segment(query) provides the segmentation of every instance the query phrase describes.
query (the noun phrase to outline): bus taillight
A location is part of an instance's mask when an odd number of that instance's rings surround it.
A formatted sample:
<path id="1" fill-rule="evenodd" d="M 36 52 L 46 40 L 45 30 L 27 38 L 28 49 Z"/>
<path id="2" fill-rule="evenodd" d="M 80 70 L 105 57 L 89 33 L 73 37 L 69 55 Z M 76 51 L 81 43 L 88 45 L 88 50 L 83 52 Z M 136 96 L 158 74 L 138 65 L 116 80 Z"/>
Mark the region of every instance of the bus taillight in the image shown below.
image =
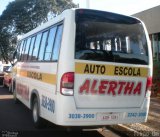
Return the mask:
<path id="1" fill-rule="evenodd" d="M 74 72 L 66 72 L 68 73 L 64 73 L 61 79 L 60 90 L 60 91 L 62 95 L 66 95 L 70 96 L 73 95 L 74 85 Z"/>
<path id="2" fill-rule="evenodd" d="M 152 77 L 148 77 L 147 79 L 146 88 L 146 97 L 149 97 L 151 93 L 152 81 Z"/>

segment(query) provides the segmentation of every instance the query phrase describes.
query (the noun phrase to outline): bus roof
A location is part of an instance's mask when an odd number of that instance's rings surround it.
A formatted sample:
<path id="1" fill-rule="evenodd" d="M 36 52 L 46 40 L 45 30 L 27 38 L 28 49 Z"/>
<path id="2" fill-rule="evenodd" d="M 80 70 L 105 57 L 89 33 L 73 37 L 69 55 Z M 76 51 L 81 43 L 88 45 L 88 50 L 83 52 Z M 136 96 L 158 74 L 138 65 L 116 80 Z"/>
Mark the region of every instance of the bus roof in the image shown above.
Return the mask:
<path id="1" fill-rule="evenodd" d="M 113 14 L 112 15 L 116 18 L 116 17 L 127 18 L 131 20 L 136 20 L 134 21 L 143 22 L 137 18 L 130 16 L 128 16 L 120 14 L 110 12 L 97 10 L 92 9 L 78 8 L 72 8 L 70 9 L 64 10 L 62 13 L 49 21 L 45 23 L 40 26 L 39 26 L 36 28 L 23 35 L 22 36 L 19 40 L 21 40 L 36 33 L 42 31 L 40 30 L 44 30 L 44 29 L 49 27 L 61 21 L 62 21 L 67 17 L 68 13 L 70 13 L 78 9 L 78 10 L 82 10 L 82 11 L 84 10 L 86 12 L 90 11 L 93 12 L 100 12 L 105 13 L 109 15 Z"/>

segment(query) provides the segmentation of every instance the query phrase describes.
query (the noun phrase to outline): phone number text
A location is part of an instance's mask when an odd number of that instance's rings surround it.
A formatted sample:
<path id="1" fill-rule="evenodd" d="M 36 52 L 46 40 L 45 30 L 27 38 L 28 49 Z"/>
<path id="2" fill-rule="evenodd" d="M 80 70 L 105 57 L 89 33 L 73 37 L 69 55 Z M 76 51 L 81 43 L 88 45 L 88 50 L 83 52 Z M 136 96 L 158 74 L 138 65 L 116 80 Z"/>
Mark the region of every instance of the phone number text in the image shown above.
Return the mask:
<path id="1" fill-rule="evenodd" d="M 95 114 L 69 114 L 68 117 L 70 119 L 91 119 L 95 118 Z"/>

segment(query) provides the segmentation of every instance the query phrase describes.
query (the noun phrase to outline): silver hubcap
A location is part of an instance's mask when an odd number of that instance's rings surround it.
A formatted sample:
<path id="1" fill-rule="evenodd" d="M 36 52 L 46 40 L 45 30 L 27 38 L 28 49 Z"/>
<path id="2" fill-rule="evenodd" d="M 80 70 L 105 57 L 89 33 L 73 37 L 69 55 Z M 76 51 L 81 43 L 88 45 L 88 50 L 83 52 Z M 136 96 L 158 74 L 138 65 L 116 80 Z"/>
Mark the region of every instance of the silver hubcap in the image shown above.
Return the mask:
<path id="1" fill-rule="evenodd" d="M 9 87 L 9 92 L 11 92 L 11 84 Z"/>
<path id="2" fill-rule="evenodd" d="M 38 119 L 38 106 L 37 102 L 35 102 L 33 108 L 33 118 L 36 123 Z"/>

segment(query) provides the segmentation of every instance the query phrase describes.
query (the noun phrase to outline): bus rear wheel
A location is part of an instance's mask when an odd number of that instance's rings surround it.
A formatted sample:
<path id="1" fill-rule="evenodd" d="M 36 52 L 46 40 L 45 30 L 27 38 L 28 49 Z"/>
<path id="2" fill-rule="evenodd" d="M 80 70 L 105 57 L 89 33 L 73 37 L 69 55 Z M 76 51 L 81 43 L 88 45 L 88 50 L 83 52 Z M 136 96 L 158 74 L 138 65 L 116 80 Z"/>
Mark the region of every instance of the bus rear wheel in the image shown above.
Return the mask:
<path id="1" fill-rule="evenodd" d="M 36 128 L 42 128 L 43 126 L 43 122 L 42 118 L 41 118 L 39 113 L 40 111 L 39 112 L 40 107 L 39 109 L 39 104 L 36 96 L 33 101 L 32 108 L 32 117 L 34 124 Z"/>

